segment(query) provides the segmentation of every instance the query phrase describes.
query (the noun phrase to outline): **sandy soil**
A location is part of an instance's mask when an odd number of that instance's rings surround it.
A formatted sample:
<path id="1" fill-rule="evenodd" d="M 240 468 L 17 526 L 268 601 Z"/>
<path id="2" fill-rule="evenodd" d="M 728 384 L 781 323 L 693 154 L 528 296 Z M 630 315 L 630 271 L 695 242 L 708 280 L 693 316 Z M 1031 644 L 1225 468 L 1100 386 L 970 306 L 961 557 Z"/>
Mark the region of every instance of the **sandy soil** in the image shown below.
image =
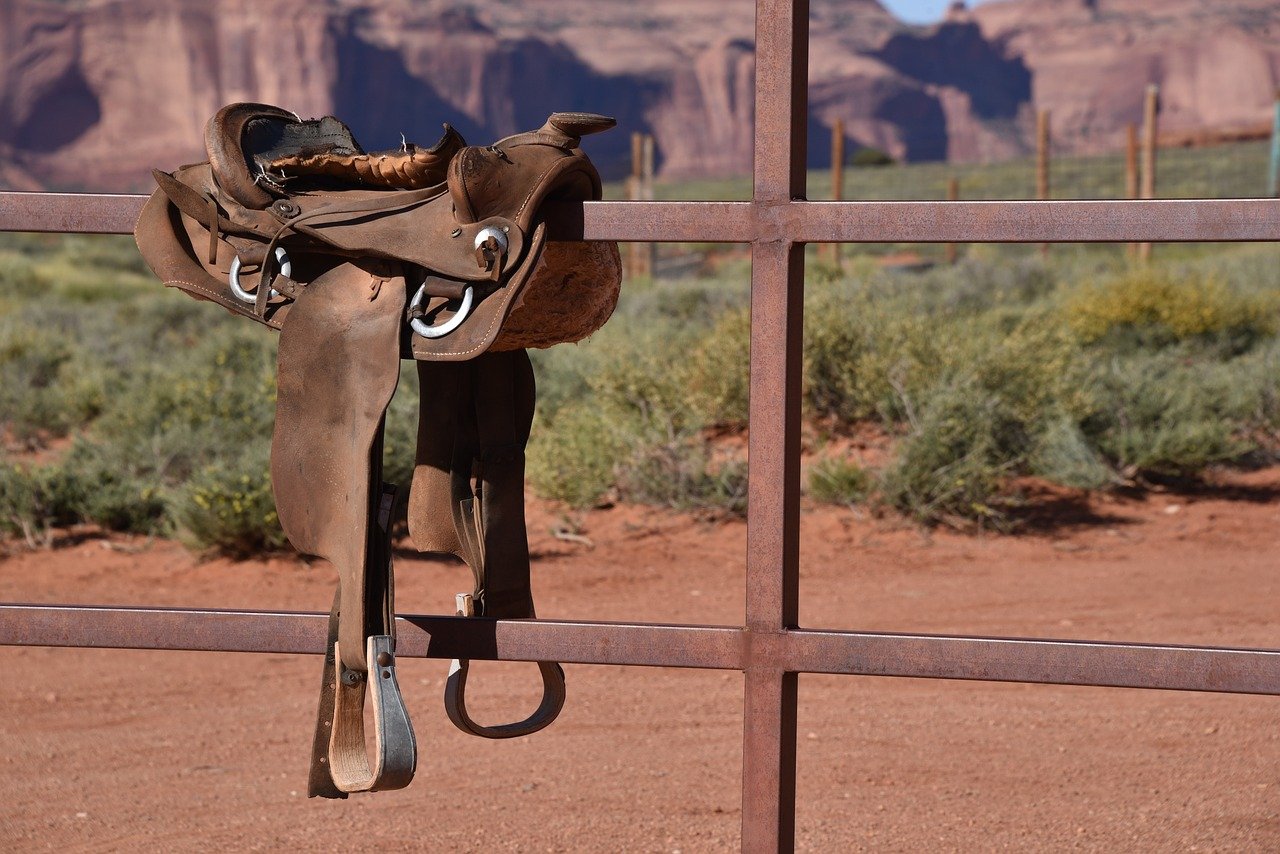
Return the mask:
<path id="1" fill-rule="evenodd" d="M 337 802 L 307 801 L 304 786 L 319 662 L 309 657 L 3 647 L 0 651 L 0 846 L 8 850 L 214 850 L 719 851 L 738 847 L 742 685 L 740 674 L 571 665 L 569 704 L 553 728 L 527 739 L 492 743 L 463 736 L 449 725 L 439 702 L 447 662 L 405 660 L 400 673 L 422 749 L 419 774 L 410 789 Z M 811 676 L 801 678 L 798 845 L 803 850 L 1280 850 L 1280 732 L 1275 699 L 1126 690 Z M 828 508 L 805 513 L 802 548 L 802 621 L 805 626 L 1280 647 L 1277 559 L 1280 529 L 1280 469 L 1236 477 L 1220 489 L 1088 500 L 1060 495 L 1021 537 L 933 533 Z M 539 613 L 545 617 L 741 624 L 745 528 L 632 507 L 596 512 L 580 520 L 591 546 L 554 539 L 555 512 L 535 506 L 531 526 Z M 201 561 L 173 543 L 69 536 L 53 551 L 12 550 L 0 563 L 0 601 L 328 609 L 333 581 L 328 572 L 287 557 L 255 562 Z M 447 612 L 470 575 L 464 567 L 405 555 L 398 561 L 398 605 L 404 612 Z M 533 703 L 536 677 L 528 665 L 480 663 L 468 696 L 483 720 Z"/>

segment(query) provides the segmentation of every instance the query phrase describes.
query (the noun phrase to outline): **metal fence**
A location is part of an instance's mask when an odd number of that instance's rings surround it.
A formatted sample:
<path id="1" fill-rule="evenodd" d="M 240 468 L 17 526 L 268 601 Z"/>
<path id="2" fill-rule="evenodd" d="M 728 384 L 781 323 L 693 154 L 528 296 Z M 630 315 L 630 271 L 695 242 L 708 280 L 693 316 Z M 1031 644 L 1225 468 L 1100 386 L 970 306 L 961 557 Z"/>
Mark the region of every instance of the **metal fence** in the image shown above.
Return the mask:
<path id="1" fill-rule="evenodd" d="M 1280 200 L 1005 202 L 810 202 L 805 200 L 808 26 L 808 0 L 757 0 L 754 198 L 740 202 L 603 202 L 582 204 L 580 217 L 553 236 L 564 240 L 747 242 L 752 246 L 748 540 L 745 626 L 736 627 L 541 621 L 498 621 L 430 616 L 398 617 L 398 653 L 403 656 L 734 669 L 745 673 L 741 846 L 748 851 L 790 851 L 794 842 L 797 682 L 799 673 L 874 675 L 1280 695 L 1280 651 L 1162 645 L 805 630 L 798 625 L 803 249 L 810 242 L 1175 242 L 1280 240 Z M 0 604 L 0 644 L 323 654 L 327 614 L 41 606 Z M 139 196 L 0 193 L 0 231 L 129 233 L 143 201 Z"/>

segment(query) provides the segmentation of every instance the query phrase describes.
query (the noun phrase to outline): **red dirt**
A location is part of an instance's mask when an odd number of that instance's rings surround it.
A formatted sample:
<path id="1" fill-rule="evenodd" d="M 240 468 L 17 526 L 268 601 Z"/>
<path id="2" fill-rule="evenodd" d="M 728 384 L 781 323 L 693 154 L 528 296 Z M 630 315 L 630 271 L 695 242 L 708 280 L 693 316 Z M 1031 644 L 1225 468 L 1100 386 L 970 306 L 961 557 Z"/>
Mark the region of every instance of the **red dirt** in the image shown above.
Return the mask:
<path id="1" fill-rule="evenodd" d="M 557 724 L 532 738 L 493 743 L 465 737 L 448 725 L 439 700 L 447 662 L 404 660 L 401 677 L 422 748 L 419 774 L 410 789 L 337 802 L 307 801 L 304 786 L 319 662 L 310 657 L 4 647 L 0 653 L 7 688 L 0 697 L 0 841 L 7 850 L 270 850 L 701 851 L 734 849 L 738 845 L 742 686 L 740 674 L 636 668 L 570 666 L 570 701 Z M 1280 732 L 1271 698 L 1021 685 L 807 676 L 800 680 L 798 847 L 804 850 L 1275 850 L 1280 848 Z M 932 532 L 825 508 L 805 513 L 802 543 L 802 623 L 807 626 L 1280 647 L 1276 610 L 1280 469 L 1240 476 L 1201 494 L 1080 499 L 1064 494 L 1019 537 Z M 580 530 L 595 547 L 553 539 L 557 515 L 535 505 L 531 520 L 539 614 L 545 617 L 741 624 L 745 529 L 636 507 L 589 513 Z M 47 552 L 15 551 L 0 563 L 0 601 L 327 609 L 334 584 L 330 574 L 288 557 L 241 563 L 199 560 L 171 542 L 89 538 Z M 462 566 L 404 556 L 398 561 L 398 606 L 404 612 L 444 612 L 470 576 Z M 484 721 L 534 702 L 536 678 L 528 665 L 478 664 L 472 703 Z"/>

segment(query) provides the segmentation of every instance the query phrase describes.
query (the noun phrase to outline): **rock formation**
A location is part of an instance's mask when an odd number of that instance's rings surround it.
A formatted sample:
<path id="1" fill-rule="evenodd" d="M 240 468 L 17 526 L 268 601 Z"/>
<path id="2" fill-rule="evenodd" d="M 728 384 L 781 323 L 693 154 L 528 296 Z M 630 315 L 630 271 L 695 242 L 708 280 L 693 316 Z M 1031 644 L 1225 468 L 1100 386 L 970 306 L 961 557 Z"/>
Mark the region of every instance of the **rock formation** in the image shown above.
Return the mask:
<path id="1" fill-rule="evenodd" d="M 751 168 L 755 17 L 750 0 L 648 0 L 644 3 L 567 0 L 460 2 L 454 0 L 153 0 L 6 0 L 0 7 L 0 184 L 13 188 L 136 190 L 149 186 L 148 168 L 199 160 L 203 122 L 223 103 L 259 99 L 305 115 L 340 114 L 370 148 L 398 145 L 400 132 L 422 144 L 434 143 L 445 120 L 477 142 L 538 125 L 555 108 L 614 112 L 625 130 L 655 133 L 660 171 L 666 176 L 742 174 Z M 810 82 L 811 164 L 826 165 L 828 126 L 841 118 L 852 146 L 876 146 L 901 159 L 995 160 L 1027 152 L 1038 106 L 1054 110 L 1055 148 L 1090 152 L 1116 147 L 1126 123 L 1138 120 L 1143 86 L 1152 81 L 1164 86 L 1164 127 L 1174 132 L 1265 123 L 1280 71 L 1280 0 L 1002 0 L 969 11 L 957 4 L 936 27 L 907 27 L 873 0 L 812 0 Z M 592 140 L 592 155 L 611 178 L 626 171 L 630 141 L 624 131 Z"/>

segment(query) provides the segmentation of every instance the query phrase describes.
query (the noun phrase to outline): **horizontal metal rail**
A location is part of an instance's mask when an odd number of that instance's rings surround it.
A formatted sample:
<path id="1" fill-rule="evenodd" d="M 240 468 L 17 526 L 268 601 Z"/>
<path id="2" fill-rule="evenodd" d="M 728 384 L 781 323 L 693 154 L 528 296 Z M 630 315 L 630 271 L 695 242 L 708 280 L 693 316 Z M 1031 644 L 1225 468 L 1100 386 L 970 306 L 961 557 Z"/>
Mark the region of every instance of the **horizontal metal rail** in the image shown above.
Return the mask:
<path id="1" fill-rule="evenodd" d="M 1280 694 L 1280 651 L 1156 644 L 806 630 L 760 633 L 734 627 L 596 622 L 491 620 L 443 616 L 401 615 L 397 624 L 397 652 L 404 657 L 520 661 L 553 660 L 570 663 L 742 670 L 759 666 L 791 672 L 1054 684 L 1253 694 Z M 326 644 L 327 613 L 0 604 L 0 645 L 175 650 L 322 655 Z"/>
<path id="2" fill-rule="evenodd" d="M 851 202 L 793 201 L 767 205 L 746 201 L 615 201 L 582 203 L 580 215 L 556 216 L 553 237 L 562 240 L 747 243 L 759 239 L 808 243 L 951 243 L 1255 242 L 1280 240 L 1280 200 L 1274 199 L 1187 200 L 918 202 Z M 0 192 L 0 231 L 95 233 L 131 233 L 146 196 L 136 195 Z"/>

